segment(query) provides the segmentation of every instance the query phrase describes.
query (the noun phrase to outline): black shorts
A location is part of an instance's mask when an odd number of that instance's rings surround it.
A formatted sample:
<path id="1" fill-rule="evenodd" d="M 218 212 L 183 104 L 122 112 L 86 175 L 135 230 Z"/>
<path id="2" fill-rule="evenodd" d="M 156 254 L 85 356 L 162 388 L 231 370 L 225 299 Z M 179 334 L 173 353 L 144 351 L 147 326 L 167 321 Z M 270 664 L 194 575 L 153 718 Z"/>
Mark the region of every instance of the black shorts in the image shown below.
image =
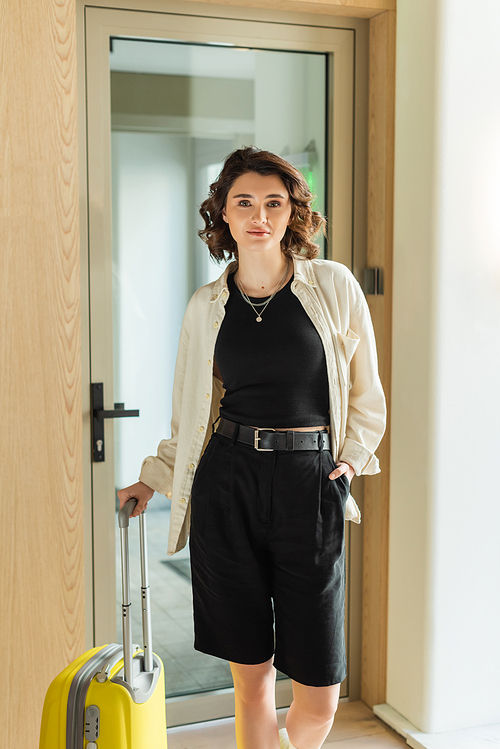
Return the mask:
<path id="1" fill-rule="evenodd" d="M 192 488 L 190 545 L 194 612 L 195 650 L 241 664 L 260 664 L 274 656 L 275 667 L 298 683 L 311 686 L 328 686 L 342 682 L 347 675 L 344 627 L 345 568 L 344 518 L 350 482 L 345 475 L 333 481 L 327 476 L 337 467 L 329 450 L 261 451 L 214 432 L 197 468 Z"/>

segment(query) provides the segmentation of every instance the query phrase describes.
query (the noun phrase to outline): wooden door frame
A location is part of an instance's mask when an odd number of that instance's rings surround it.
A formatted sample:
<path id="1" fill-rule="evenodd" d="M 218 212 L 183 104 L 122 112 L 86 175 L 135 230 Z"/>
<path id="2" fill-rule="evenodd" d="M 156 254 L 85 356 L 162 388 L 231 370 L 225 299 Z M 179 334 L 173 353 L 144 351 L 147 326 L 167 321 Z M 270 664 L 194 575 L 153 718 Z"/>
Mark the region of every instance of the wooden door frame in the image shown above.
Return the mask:
<path id="1" fill-rule="evenodd" d="M 368 162 L 367 225 L 367 266 L 383 268 L 384 294 L 367 296 L 378 343 L 380 372 L 388 407 L 388 428 L 378 452 L 382 472 L 365 482 L 362 529 L 363 533 L 362 657 L 361 698 L 369 707 L 386 701 L 389 487 L 392 308 L 394 135 L 396 0 L 323 0 L 317 3 L 304 0 L 226 0 L 227 7 L 264 8 L 268 11 L 283 11 L 312 13 L 368 19 L 370 30 Z M 162 11 L 162 0 L 119 0 L 103 3 L 97 1 L 92 5 L 110 7 Z M 87 300 L 88 277 L 82 272 L 82 319 L 88 318 Z M 89 429 L 90 394 L 83 392 L 84 438 Z M 89 474 L 84 472 L 84 496 L 90 496 Z M 80 51 L 78 70 L 80 86 L 85 73 Z M 80 153 L 80 174 L 86 173 L 85 153 Z M 220 3 L 220 0 L 196 0 L 198 6 Z M 88 352 L 82 349 L 83 367 L 89 369 Z M 80 111 L 80 132 L 86 132 L 86 125 Z M 77 14 L 83 13 L 85 3 L 77 1 Z M 82 227 L 82 247 L 86 246 L 86 226 Z M 91 595 L 92 581 L 86 579 L 86 592 Z M 192 6 L 195 0 L 183 0 Z M 86 506 L 85 513 L 92 511 Z"/>
<path id="2" fill-rule="evenodd" d="M 396 15 L 395 8 L 371 17 L 370 23 L 368 162 L 367 237 L 367 266 L 383 268 L 384 295 L 367 295 L 377 339 L 380 372 L 388 409 L 387 429 L 378 452 L 382 472 L 365 483 L 364 504 L 362 623 L 362 671 L 361 698 L 369 707 L 386 702 L 388 594 L 388 574 L 390 471 L 391 360 L 392 356 L 392 291 L 393 255 L 394 158 Z"/>

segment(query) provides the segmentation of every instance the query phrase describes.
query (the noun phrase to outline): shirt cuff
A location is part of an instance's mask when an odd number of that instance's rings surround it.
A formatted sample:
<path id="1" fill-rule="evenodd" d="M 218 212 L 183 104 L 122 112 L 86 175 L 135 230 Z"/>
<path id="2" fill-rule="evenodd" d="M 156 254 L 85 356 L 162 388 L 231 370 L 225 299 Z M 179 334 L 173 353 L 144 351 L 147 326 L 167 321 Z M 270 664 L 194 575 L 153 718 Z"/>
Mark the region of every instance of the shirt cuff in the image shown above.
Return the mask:
<path id="1" fill-rule="evenodd" d="M 380 472 L 379 462 L 377 457 L 360 443 L 350 438 L 346 438 L 341 453 L 338 458 L 338 462 L 344 462 L 348 463 L 354 468 L 356 475 L 372 475 Z"/>
<path id="2" fill-rule="evenodd" d="M 166 477 L 165 472 L 166 467 L 164 463 L 155 457 L 151 456 L 145 459 L 142 464 L 139 480 L 157 492 L 171 498 L 172 488 L 173 472 L 168 468 L 170 475 Z"/>

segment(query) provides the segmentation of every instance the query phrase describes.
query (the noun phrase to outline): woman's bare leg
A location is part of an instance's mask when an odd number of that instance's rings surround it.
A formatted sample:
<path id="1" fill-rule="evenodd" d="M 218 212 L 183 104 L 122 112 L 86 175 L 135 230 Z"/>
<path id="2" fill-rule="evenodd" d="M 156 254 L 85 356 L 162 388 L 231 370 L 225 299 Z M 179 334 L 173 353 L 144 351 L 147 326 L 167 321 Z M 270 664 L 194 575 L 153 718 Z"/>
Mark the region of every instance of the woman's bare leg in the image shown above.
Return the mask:
<path id="1" fill-rule="evenodd" d="M 311 687 L 292 681 L 294 698 L 286 717 L 286 727 L 290 741 L 296 749 L 319 749 L 330 732 L 338 705 L 340 690 L 340 684 L 324 687 Z"/>
<path id="2" fill-rule="evenodd" d="M 255 665 L 238 664 L 230 662 L 235 691 L 235 717 L 236 739 L 238 749 L 279 749 L 279 743 L 277 719 L 275 703 L 275 684 L 276 672 L 273 665 L 273 659 L 264 663 Z"/>

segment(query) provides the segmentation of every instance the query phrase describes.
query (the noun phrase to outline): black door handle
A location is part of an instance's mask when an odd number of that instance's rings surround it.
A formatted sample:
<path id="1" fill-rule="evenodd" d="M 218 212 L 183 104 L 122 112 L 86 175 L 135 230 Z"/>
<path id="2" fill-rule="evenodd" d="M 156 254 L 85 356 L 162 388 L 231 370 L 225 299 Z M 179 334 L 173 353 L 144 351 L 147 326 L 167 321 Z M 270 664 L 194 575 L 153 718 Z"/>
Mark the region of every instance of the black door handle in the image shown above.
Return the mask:
<path id="1" fill-rule="evenodd" d="M 139 410 L 125 410 L 123 403 L 114 403 L 114 410 L 105 410 L 103 407 L 103 383 L 92 383 L 91 386 L 93 421 L 92 436 L 92 446 L 93 462 L 104 462 L 105 458 L 104 423 L 104 419 L 110 418 L 139 417 Z"/>
<path id="2" fill-rule="evenodd" d="M 120 404 L 115 404 L 115 410 L 104 410 L 94 411 L 95 417 L 100 420 L 108 418 L 129 417 L 139 417 L 139 410 L 126 410 L 123 408 L 119 408 Z"/>

